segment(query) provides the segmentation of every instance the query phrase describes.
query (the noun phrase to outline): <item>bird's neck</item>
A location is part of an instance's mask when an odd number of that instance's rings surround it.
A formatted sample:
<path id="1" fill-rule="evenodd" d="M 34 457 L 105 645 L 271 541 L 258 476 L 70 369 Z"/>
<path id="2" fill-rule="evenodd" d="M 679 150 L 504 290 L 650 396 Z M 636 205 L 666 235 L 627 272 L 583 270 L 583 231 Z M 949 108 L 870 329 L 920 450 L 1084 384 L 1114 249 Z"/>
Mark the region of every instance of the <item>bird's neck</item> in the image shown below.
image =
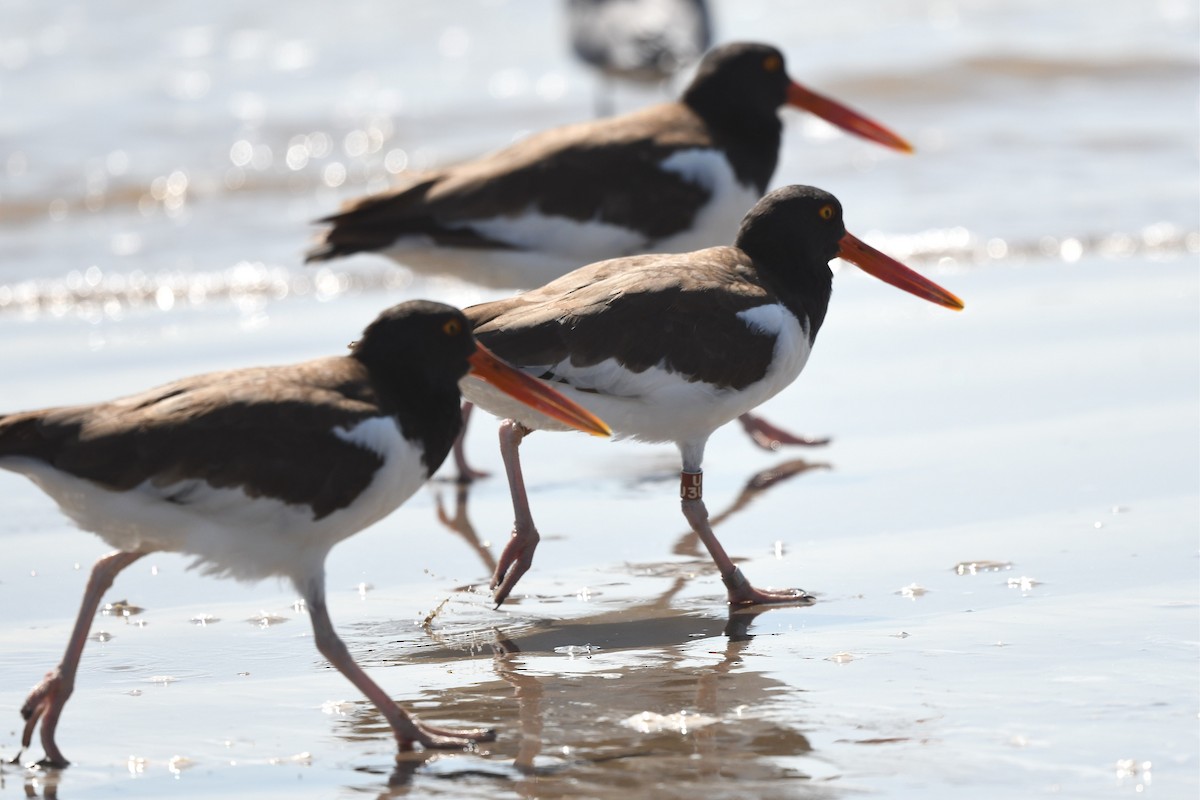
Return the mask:
<path id="1" fill-rule="evenodd" d="M 818 332 L 825 319 L 832 293 L 832 273 L 827 267 L 823 269 L 764 269 L 760 266 L 758 273 L 759 280 L 799 319 L 806 322 L 810 345 L 814 343 Z"/>
<path id="2" fill-rule="evenodd" d="M 684 102 L 704 120 L 715 145 L 726 153 L 737 177 L 742 184 L 756 186 L 760 194 L 765 192 L 777 165 L 782 133 L 782 123 L 774 111 L 768 113 L 732 108 L 709 102 L 704 95 L 693 98 L 685 97 Z"/>
<path id="3" fill-rule="evenodd" d="M 374 369 L 368 362 L 367 367 L 380 409 L 395 419 L 405 438 L 420 443 L 423 461 L 430 477 L 438 469 L 450 451 L 462 427 L 460 402 L 461 398 L 456 384 L 428 379 L 419 369 L 409 372 L 403 369 Z"/>

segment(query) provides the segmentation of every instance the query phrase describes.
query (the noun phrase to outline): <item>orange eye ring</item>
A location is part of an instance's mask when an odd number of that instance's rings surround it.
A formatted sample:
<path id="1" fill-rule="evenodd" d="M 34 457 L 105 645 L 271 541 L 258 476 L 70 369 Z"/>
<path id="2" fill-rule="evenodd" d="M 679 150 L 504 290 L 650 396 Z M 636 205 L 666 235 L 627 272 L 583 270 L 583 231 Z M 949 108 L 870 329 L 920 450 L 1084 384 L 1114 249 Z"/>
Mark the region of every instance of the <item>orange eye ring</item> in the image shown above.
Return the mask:
<path id="1" fill-rule="evenodd" d="M 833 218 L 834 214 L 834 210 L 832 205 L 826 204 L 819 209 L 819 216 L 824 220 L 829 220 Z"/>
<path id="2" fill-rule="evenodd" d="M 459 320 L 455 319 L 449 319 L 443 324 L 442 329 L 447 336 L 458 336 L 462 331 L 462 326 Z"/>
<path id="3" fill-rule="evenodd" d="M 778 72 L 782 66 L 782 59 L 776 55 L 770 55 L 763 60 L 763 68 L 766 72 L 771 73 Z"/>

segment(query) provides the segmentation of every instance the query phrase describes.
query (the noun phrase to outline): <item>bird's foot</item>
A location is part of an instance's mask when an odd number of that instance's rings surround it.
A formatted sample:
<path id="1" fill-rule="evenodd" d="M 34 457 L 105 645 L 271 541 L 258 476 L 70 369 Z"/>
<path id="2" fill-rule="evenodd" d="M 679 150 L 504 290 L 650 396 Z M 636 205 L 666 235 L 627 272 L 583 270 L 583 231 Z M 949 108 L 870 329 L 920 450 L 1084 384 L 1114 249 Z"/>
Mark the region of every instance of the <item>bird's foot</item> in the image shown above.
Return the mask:
<path id="1" fill-rule="evenodd" d="M 66 698 L 59 699 L 63 689 L 62 675 L 59 669 L 55 668 L 46 674 L 42 681 L 33 688 L 19 711 L 25 722 L 21 743 L 22 752 L 31 745 L 33 732 L 39 721 L 43 719 L 57 721 L 57 712 Z M 42 741 L 46 754 L 42 760 L 36 762 L 36 766 L 44 768 L 64 768 L 69 764 L 55 743 L 52 729 L 48 731 L 43 726 Z"/>
<path id="2" fill-rule="evenodd" d="M 774 591 L 758 589 L 750 584 L 738 567 L 721 577 L 728 591 L 728 603 L 734 607 L 758 605 L 784 605 L 807 606 L 815 603 L 815 598 L 800 588 Z"/>
<path id="3" fill-rule="evenodd" d="M 491 587 L 493 591 L 493 598 L 497 608 L 505 601 L 519 580 L 528 570 L 532 564 L 533 556 L 540 538 L 536 530 L 532 529 L 526 531 L 514 531 L 512 537 L 502 553 L 493 576 Z"/>
<path id="4" fill-rule="evenodd" d="M 771 451 L 776 451 L 784 445 L 813 446 L 825 446 L 832 440 L 828 437 L 816 437 L 793 434 L 774 425 L 761 417 L 748 413 L 739 417 L 739 421 L 754 443 L 763 449 Z"/>
<path id="5" fill-rule="evenodd" d="M 482 728 L 460 729 L 437 727 L 413 721 L 414 735 L 412 740 L 401 740 L 400 751 L 411 750 L 414 742 L 420 744 L 427 749 L 458 749 L 469 748 L 479 743 L 495 741 L 497 732 L 493 729 Z"/>
<path id="6" fill-rule="evenodd" d="M 41 717 L 53 703 L 61 683 L 61 675 L 57 668 L 47 673 L 41 682 L 33 688 L 20 709 L 21 716 L 26 722 L 22 740 L 22 747 L 26 749 L 30 744 L 33 730 Z"/>

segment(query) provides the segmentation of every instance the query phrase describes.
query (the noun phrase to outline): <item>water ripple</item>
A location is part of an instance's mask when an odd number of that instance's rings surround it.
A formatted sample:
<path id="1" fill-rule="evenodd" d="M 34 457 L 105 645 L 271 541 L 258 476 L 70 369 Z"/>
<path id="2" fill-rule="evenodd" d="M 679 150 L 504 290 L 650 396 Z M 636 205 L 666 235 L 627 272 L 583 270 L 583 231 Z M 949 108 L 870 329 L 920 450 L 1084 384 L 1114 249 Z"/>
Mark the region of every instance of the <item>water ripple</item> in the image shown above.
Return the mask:
<path id="1" fill-rule="evenodd" d="M 72 315 L 95 321 L 118 318 L 130 310 L 153 309 L 164 312 L 219 302 L 254 305 L 290 297 L 313 297 L 324 302 L 348 293 L 392 291 L 408 287 L 414 278 L 407 269 L 386 267 L 372 272 L 290 268 L 254 262 L 241 262 L 222 271 L 106 272 L 95 266 L 60 278 L 30 280 L 0 285 L 0 313 L 16 313 L 27 317 Z M 906 235 L 867 234 L 866 238 L 875 246 L 912 265 L 935 265 L 940 271 L 1043 260 L 1073 263 L 1087 257 L 1118 258 L 1173 258 L 1200 253 L 1200 230 L 1185 230 L 1172 223 L 1159 222 L 1132 233 L 1119 232 L 1076 236 L 1044 235 L 1035 239 L 1017 240 L 982 236 L 965 228 L 934 229 Z"/>
<path id="2" fill-rule="evenodd" d="M 44 315 L 59 317 L 72 315 L 95 321 L 105 318 L 118 318 L 129 310 L 154 309 L 165 312 L 183 308 L 194 308 L 215 302 L 231 302 L 241 304 L 308 296 L 327 301 L 350 292 L 356 293 L 393 290 L 408 286 L 413 278 L 406 270 L 390 269 L 369 273 L 351 272 L 326 269 L 296 271 L 260 263 L 242 262 L 224 270 L 211 272 L 105 272 L 96 267 L 70 273 L 65 278 L 32 280 L 0 285 L 0 313 L 13 312 L 32 317 Z"/>

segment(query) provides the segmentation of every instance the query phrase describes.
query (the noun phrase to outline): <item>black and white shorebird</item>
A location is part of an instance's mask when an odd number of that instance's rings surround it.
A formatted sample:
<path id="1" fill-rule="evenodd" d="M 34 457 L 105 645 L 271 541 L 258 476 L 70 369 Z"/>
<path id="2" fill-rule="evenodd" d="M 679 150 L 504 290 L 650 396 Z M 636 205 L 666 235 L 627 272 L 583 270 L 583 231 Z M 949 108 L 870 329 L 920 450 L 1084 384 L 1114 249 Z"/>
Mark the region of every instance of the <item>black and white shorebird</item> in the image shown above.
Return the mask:
<path id="1" fill-rule="evenodd" d="M 676 443 L 681 454 L 682 512 L 717 564 L 731 604 L 780 603 L 805 598 L 799 591 L 769 591 L 755 588 L 742 576 L 713 533 L 702 497 L 702 461 L 707 440 L 716 429 L 773 396 L 800 375 L 826 315 L 833 285 L 829 261 L 838 256 L 882 280 L 922 298 L 956 310 L 964 307 L 958 298 L 846 232 L 838 199 L 813 187 L 791 186 L 769 193 L 745 217 L 733 245 L 680 254 L 646 255 L 609 260 L 586 266 L 534 291 L 464 309 L 478 339 L 507 360 L 605 418 L 617 438 Z M 510 483 L 516 519 L 512 536 L 499 558 L 492 582 L 496 603 L 503 602 L 530 565 L 539 538 L 525 494 L 518 446 L 531 430 L 565 430 L 557 422 L 524 410 L 478 381 L 464 380 L 463 396 L 505 420 L 501 425 L 501 451 Z"/>
<path id="2" fill-rule="evenodd" d="M 730 242 L 743 215 L 765 192 L 778 162 L 782 124 L 777 112 L 785 105 L 807 110 L 859 136 L 908 153 L 912 148 L 904 139 L 858 113 L 791 80 L 781 51 L 764 43 L 732 43 L 708 52 L 680 99 L 621 116 L 547 130 L 479 159 L 412 176 L 400 188 L 353 202 L 344 210 L 321 221 L 330 225 L 307 260 L 322 261 L 361 252 L 380 252 L 419 272 L 454 275 L 484 286 L 521 289 L 535 288 L 585 263 L 621 256 L 652 252 L 685 252 Z M 747 411 L 740 422 L 757 445 L 772 450 L 783 444 L 821 444 L 827 440 L 792 434 Z M 461 478 L 475 475 L 458 448 L 455 453 Z"/>
<path id="3" fill-rule="evenodd" d="M 194 376 L 111 402 L 0 415 L 0 466 L 32 479 L 81 528 L 94 532 L 116 549 L 94 565 L 64 658 L 32 691 L 21 710 L 26 721 L 21 748 L 29 748 L 38 721 L 47 766 L 68 764 L 54 738 L 60 715 L 72 691 L 79 660 L 100 601 L 119 571 L 151 552 L 178 552 L 191 556 L 203 572 L 250 581 L 275 576 L 290 579 L 307 603 L 318 651 L 372 701 L 391 726 L 400 749 L 457 747 L 494 737 L 491 731 L 438 728 L 417 722 L 359 667 L 334 629 L 326 607 L 323 563 L 332 546 L 392 512 L 421 486 L 448 454 L 461 425 L 459 380 L 468 373 L 569 426 L 606 436 L 605 424 L 543 384 L 506 365 L 476 343 L 461 311 L 441 304 L 413 300 L 382 312 L 347 354 L 290 365 L 243 369 Z"/>
<path id="4" fill-rule="evenodd" d="M 853 133 L 903 151 L 912 150 L 904 140 L 861 115 L 790 80 L 781 51 L 765 44 L 737 43 L 709 51 L 680 99 L 620 116 L 546 130 L 478 159 L 410 176 L 399 188 L 351 202 L 343 211 L 320 221 L 330 224 L 306 260 L 323 261 L 361 252 L 380 252 L 419 272 L 458 276 L 477 284 L 499 288 L 535 288 L 587 262 L 648 252 L 684 252 L 728 242 L 743 214 L 764 194 L 777 165 L 783 126 L 777 112 L 784 104 L 808 110 Z"/>

